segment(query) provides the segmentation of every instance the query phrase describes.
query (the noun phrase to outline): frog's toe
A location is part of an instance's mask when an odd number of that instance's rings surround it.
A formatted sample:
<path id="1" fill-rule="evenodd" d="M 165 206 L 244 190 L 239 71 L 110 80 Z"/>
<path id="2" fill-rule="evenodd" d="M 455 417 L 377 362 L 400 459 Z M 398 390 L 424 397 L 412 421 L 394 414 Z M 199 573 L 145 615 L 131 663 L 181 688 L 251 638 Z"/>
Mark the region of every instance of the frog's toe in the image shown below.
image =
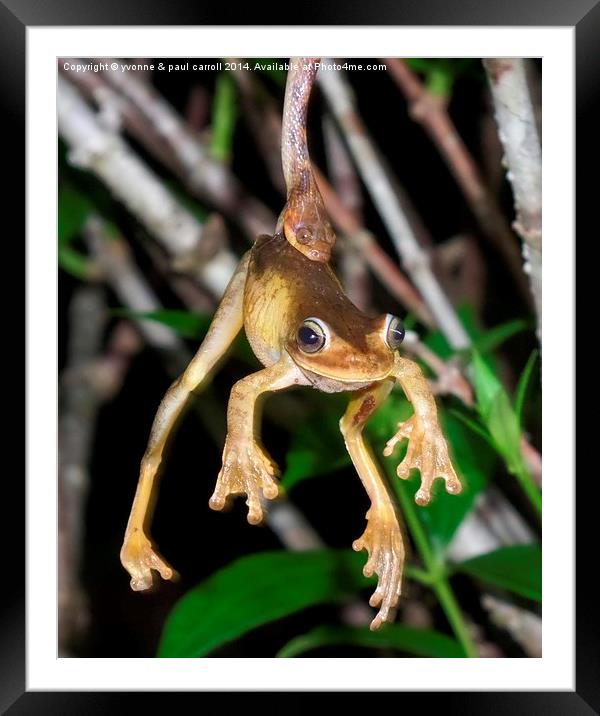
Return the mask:
<path id="1" fill-rule="evenodd" d="M 141 532 L 135 532 L 124 544 L 120 554 L 121 562 L 130 575 L 131 579 L 130 584 L 132 591 L 142 591 L 150 589 L 153 583 L 152 570 L 157 571 L 163 579 L 168 580 L 174 579 L 177 575 L 173 569 L 157 552 L 152 545 L 151 541 Z"/>
<path id="2" fill-rule="evenodd" d="M 246 495 L 248 509 L 247 521 L 252 525 L 260 524 L 264 518 L 263 499 L 275 499 L 280 493 L 277 477 L 278 472 L 277 467 L 267 454 L 255 443 L 239 445 L 235 451 L 226 449 L 224 452 L 223 465 L 218 477 L 214 493 L 210 499 L 209 505 L 212 509 L 221 510 L 228 505 L 233 497 Z"/>
<path id="3" fill-rule="evenodd" d="M 377 574 L 378 582 L 376 589 L 369 601 L 370 606 L 378 608 L 378 612 L 371 624 L 371 630 L 377 630 L 385 622 L 393 620 L 394 610 L 400 597 L 404 556 L 404 550 L 400 529 L 395 515 L 380 513 L 372 509 L 368 515 L 368 523 L 364 534 L 352 544 L 355 550 L 367 549 L 369 558 L 363 570 L 366 577 Z"/>

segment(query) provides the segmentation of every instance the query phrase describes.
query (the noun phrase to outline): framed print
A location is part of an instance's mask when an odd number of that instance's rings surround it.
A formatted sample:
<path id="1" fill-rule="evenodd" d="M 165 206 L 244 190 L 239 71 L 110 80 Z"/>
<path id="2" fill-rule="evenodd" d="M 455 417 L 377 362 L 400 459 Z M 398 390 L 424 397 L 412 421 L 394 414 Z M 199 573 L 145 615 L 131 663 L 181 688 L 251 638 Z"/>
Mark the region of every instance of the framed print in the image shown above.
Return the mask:
<path id="1" fill-rule="evenodd" d="M 219 8 L 118 5 L 2 3 L 4 50 L 11 69 L 2 79 L 9 137 L 21 136 L 20 117 L 26 120 L 27 395 L 26 487 L 9 482 L 12 523 L 4 545 L 24 539 L 25 551 L 10 547 L 3 612 L 0 701 L 8 713 L 104 711 L 143 692 L 396 691 L 454 701 L 462 712 L 598 711 L 592 590 L 574 584 L 589 574 L 589 524 L 575 514 L 574 357 L 575 208 L 589 212 L 595 127 L 591 109 L 599 72 L 594 46 L 600 13 L 590 0 L 554 8 L 533 3 L 448 10 L 447 5 L 347 8 L 343 17 L 325 5 L 289 25 L 257 8 L 249 26 L 222 26 Z M 23 154 L 11 166 L 8 205 L 17 206 Z M 579 199 L 574 194 L 575 130 L 578 138 Z M 23 499 L 26 525 L 17 524 Z M 546 480 L 542 508 L 542 453 Z"/>

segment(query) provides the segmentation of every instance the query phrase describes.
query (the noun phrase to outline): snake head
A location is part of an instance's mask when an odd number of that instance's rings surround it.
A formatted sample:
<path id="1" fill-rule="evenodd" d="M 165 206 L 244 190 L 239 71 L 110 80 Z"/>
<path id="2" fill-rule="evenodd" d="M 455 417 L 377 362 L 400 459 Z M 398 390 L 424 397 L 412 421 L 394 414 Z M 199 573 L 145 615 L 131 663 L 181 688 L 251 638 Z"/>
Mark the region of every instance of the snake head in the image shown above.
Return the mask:
<path id="1" fill-rule="evenodd" d="M 332 249 L 336 240 L 336 236 L 325 210 L 320 195 L 316 201 L 315 197 L 305 196 L 291 196 L 283 214 L 283 228 L 284 234 L 289 243 L 311 260 L 326 263 L 330 261 Z"/>

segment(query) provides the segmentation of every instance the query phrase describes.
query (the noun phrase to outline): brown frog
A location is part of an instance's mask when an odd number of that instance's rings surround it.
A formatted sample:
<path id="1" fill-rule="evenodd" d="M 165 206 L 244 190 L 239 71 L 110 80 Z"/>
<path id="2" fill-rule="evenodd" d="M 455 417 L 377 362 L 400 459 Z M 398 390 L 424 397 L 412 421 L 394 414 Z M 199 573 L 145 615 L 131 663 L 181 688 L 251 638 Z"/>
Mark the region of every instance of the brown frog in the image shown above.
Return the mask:
<path id="1" fill-rule="evenodd" d="M 351 392 L 349 407 L 339 423 L 345 444 L 371 501 L 365 532 L 353 545 L 355 550 L 367 549 L 369 556 L 363 574 L 378 576 L 378 585 L 369 603 L 380 608 L 370 627 L 375 630 L 390 617 L 400 595 L 404 556 L 404 547 L 395 505 L 384 479 L 362 435 L 364 425 L 398 380 L 415 411 L 388 442 L 383 454 L 390 455 L 398 442 L 408 437 L 408 452 L 396 471 L 404 479 L 414 467 L 421 471 L 421 485 L 414 499 L 421 505 L 429 503 L 433 479 L 444 478 L 448 493 L 458 494 L 462 487 L 450 460 L 446 442 L 438 424 L 436 405 L 429 386 L 419 367 L 398 352 L 405 333 L 401 319 L 388 314 L 374 318 L 366 316 L 349 301 L 327 261 L 335 238 L 330 225 L 317 224 L 325 209 L 315 184 L 306 184 L 318 199 L 311 209 L 305 195 L 305 217 L 298 219 L 297 170 L 286 174 L 288 201 L 273 236 L 261 236 L 242 259 L 227 288 L 204 341 L 183 375 L 171 385 L 158 410 L 141 467 L 141 473 L 120 557 L 130 576 L 133 590 L 149 589 L 154 569 L 165 579 L 173 578 L 173 570 L 156 551 L 146 530 L 153 485 L 167 438 L 191 392 L 205 382 L 242 327 L 263 369 L 237 382 L 232 389 L 227 412 L 227 432 L 222 465 L 210 503 L 211 509 L 222 510 L 235 495 L 246 495 L 249 522 L 256 525 L 264 519 L 263 500 L 278 497 L 277 467 L 259 442 L 256 425 L 261 398 L 268 393 L 298 386 L 310 386 L 326 393 Z M 294 78 L 291 70 L 285 102 L 306 102 L 311 83 L 299 72 L 303 91 L 294 93 Z M 298 232 L 308 227 L 309 240 L 297 240 Z M 300 152 L 300 169 L 313 175 Z M 315 58 L 299 58 L 298 63 L 311 67 Z"/>

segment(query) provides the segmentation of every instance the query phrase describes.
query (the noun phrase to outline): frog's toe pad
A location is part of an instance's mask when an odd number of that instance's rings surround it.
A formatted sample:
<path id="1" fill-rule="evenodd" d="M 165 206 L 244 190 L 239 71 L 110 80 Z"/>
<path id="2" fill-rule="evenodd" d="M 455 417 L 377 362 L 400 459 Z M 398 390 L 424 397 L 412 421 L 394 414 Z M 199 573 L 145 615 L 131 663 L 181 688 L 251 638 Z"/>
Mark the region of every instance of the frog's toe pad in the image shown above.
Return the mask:
<path id="1" fill-rule="evenodd" d="M 227 507 L 233 496 L 247 495 L 248 519 L 249 524 L 259 524 L 264 520 L 263 499 L 276 499 L 281 494 L 277 478 L 278 468 L 265 452 L 255 443 L 241 444 L 236 450 L 226 447 L 223 458 L 223 464 L 217 480 L 215 490 L 209 501 L 209 506 L 215 510 L 221 510 Z"/>
<path id="2" fill-rule="evenodd" d="M 358 551 L 365 548 L 370 556 L 363 570 L 363 574 L 368 577 L 377 574 L 378 578 L 377 588 L 369 600 L 370 606 L 380 609 L 370 625 L 371 630 L 378 630 L 382 624 L 393 620 L 396 606 L 400 597 L 404 557 L 404 549 L 400 530 L 395 514 L 383 514 L 371 509 L 368 515 L 368 525 L 363 535 L 353 543 L 353 550 Z"/>
<path id="3" fill-rule="evenodd" d="M 419 469 L 421 476 L 421 485 L 415 495 L 415 502 L 421 506 L 427 505 L 431 499 L 431 490 L 434 480 L 438 478 L 445 479 L 447 493 L 455 495 L 462 491 L 462 486 L 453 466 L 450 458 L 446 441 L 438 426 L 422 426 L 418 425 L 412 432 L 405 457 L 397 469 L 397 475 L 403 479 L 408 478 L 411 469 Z"/>
<path id="4" fill-rule="evenodd" d="M 164 580 L 171 580 L 176 578 L 177 574 L 157 552 L 150 541 L 143 533 L 139 531 L 128 537 L 122 548 L 120 556 L 122 564 L 131 576 L 130 586 L 133 591 L 142 591 L 150 589 L 153 583 L 152 570 L 157 571 Z"/>

